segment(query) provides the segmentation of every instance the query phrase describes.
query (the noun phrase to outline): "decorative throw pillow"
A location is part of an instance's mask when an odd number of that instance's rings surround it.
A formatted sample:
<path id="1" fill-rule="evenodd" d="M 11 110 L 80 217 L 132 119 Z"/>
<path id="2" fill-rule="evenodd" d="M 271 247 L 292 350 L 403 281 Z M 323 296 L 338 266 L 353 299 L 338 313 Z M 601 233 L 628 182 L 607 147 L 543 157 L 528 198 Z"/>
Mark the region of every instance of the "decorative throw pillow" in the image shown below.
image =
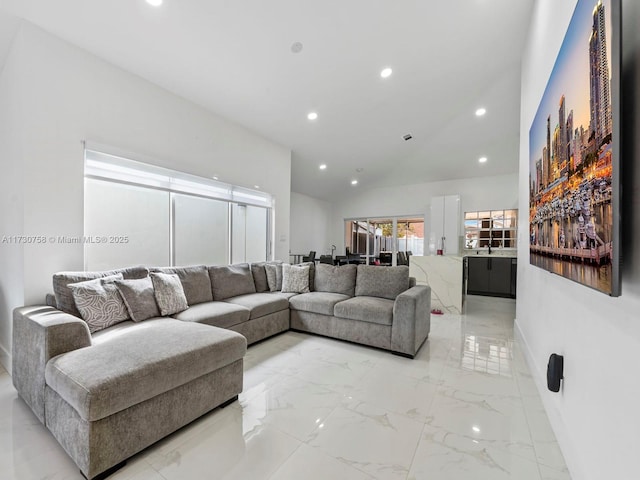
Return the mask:
<path id="1" fill-rule="evenodd" d="M 282 287 L 282 264 L 266 264 L 265 269 L 267 277 L 267 282 L 269 286 L 269 291 L 272 292 L 281 291 Z"/>
<path id="2" fill-rule="evenodd" d="M 282 287 L 281 291 L 284 293 L 310 293 L 309 282 L 310 274 L 309 276 L 310 266 L 308 265 L 295 265 L 283 264 L 282 269 Z"/>
<path id="3" fill-rule="evenodd" d="M 255 288 L 257 293 L 269 292 L 269 287 L 266 274 L 265 268 L 266 262 L 257 262 L 250 264 L 250 268 L 254 281 Z"/>
<path id="4" fill-rule="evenodd" d="M 53 275 L 53 288 L 56 300 L 57 309 L 78 317 L 82 317 L 76 307 L 72 292 L 68 285 L 119 274 L 122 274 L 124 279 L 134 279 L 143 278 L 148 275 L 148 271 L 146 267 L 142 266 L 136 267 L 128 267 L 110 271 L 86 272 L 58 272 Z"/>
<path id="5" fill-rule="evenodd" d="M 116 286 L 113 282 L 122 279 L 122 274 L 119 274 L 95 279 L 67 285 L 71 291 L 77 308 L 80 313 L 82 318 L 87 324 L 91 333 L 101 330 L 130 318 L 125 304 Z"/>
<path id="6" fill-rule="evenodd" d="M 162 316 L 168 316 L 185 310 L 189 307 L 182 284 L 177 274 L 156 273 L 152 272 L 150 275 L 153 284 L 154 292 L 154 296 Z"/>
<path id="7" fill-rule="evenodd" d="M 115 283 L 126 305 L 132 320 L 138 322 L 154 317 L 160 316 L 160 312 L 157 305 L 154 294 L 154 288 L 151 278 L 147 276 L 141 279 L 121 280 L 115 280 Z"/>
<path id="8" fill-rule="evenodd" d="M 315 282 L 314 284 L 315 276 L 315 266 L 316 266 L 315 262 L 304 262 L 299 264 L 297 264 L 301 266 L 308 265 L 309 267 L 309 290 L 311 291 L 315 291 Z"/>
<path id="9" fill-rule="evenodd" d="M 178 275 L 183 288 L 184 294 L 187 300 L 188 305 L 193 305 L 201 303 L 213 301 L 212 286 L 207 266 L 203 265 L 196 266 L 176 267 L 156 267 L 148 269 L 153 272 Z"/>

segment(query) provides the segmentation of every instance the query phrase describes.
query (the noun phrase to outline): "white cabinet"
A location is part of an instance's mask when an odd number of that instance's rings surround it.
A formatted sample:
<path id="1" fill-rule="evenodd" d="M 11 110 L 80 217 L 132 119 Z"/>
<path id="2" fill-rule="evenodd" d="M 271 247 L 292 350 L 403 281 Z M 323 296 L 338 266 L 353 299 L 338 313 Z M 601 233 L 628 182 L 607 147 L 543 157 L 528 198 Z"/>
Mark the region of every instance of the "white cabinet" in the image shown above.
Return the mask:
<path id="1" fill-rule="evenodd" d="M 429 246 L 430 253 L 435 254 L 438 249 L 443 249 L 443 254 L 448 255 L 459 255 L 460 219 L 461 211 L 459 195 L 448 195 L 432 197 L 431 202 L 431 209 Z"/>

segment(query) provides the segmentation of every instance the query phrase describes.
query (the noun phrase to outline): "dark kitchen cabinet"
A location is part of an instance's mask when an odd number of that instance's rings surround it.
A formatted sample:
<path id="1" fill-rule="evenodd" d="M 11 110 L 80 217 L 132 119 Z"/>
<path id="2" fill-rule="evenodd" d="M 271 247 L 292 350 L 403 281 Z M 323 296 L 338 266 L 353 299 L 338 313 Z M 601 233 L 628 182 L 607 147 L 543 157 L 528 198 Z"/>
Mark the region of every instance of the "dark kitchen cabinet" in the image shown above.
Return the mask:
<path id="1" fill-rule="evenodd" d="M 477 256 L 479 257 L 465 256 L 466 294 L 493 296 L 515 298 L 516 294 L 516 287 L 515 282 L 516 276 L 517 262 L 515 258 L 503 257 Z"/>

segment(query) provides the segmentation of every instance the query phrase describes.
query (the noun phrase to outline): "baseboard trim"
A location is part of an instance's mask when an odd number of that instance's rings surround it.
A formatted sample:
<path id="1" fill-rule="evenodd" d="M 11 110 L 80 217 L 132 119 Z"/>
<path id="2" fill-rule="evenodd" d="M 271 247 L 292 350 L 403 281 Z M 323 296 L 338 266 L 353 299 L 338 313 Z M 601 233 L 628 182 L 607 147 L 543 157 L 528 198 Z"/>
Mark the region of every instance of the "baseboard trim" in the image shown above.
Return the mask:
<path id="1" fill-rule="evenodd" d="M 11 376 L 12 374 L 12 358 L 10 353 L 1 345 L 0 346 L 0 363 Z"/>
<path id="2" fill-rule="evenodd" d="M 585 473 L 580 460 L 581 456 L 576 451 L 565 423 L 561 414 L 549 397 L 549 393 L 546 387 L 546 371 L 543 372 L 538 366 L 536 362 L 529 344 L 516 318 L 514 323 L 515 327 L 514 331 L 516 339 L 523 347 L 523 353 L 532 376 L 546 413 L 549 419 L 551 427 L 561 449 L 564 459 L 572 479 L 585 479 L 589 478 Z"/>

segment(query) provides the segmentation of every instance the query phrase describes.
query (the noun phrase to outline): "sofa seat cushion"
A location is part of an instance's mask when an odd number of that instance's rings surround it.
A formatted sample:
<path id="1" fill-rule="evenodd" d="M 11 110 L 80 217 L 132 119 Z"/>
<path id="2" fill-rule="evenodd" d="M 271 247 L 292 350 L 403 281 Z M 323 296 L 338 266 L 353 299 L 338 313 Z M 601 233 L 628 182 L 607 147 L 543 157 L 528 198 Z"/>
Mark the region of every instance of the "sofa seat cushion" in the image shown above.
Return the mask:
<path id="1" fill-rule="evenodd" d="M 375 297 L 360 296 L 352 298 L 336 304 L 334 310 L 334 314 L 336 317 L 373 323 L 384 325 L 392 325 L 394 301 L 387 299 Z"/>
<path id="2" fill-rule="evenodd" d="M 269 294 L 271 295 L 287 299 L 288 300 L 293 297 L 297 295 L 298 295 L 298 293 L 290 292 L 273 292 Z"/>
<path id="3" fill-rule="evenodd" d="M 223 328 L 227 328 L 248 321 L 250 317 L 250 310 L 245 307 L 224 302 L 208 302 L 191 306 L 186 310 L 173 316 L 180 321 L 194 322 Z"/>
<path id="4" fill-rule="evenodd" d="M 105 342 L 76 350 L 55 357 L 46 364 L 45 377 L 47 385 L 75 409 L 82 419 L 94 421 L 104 418 L 180 386 L 243 358 L 246 351 L 246 339 L 236 332 L 195 323 L 163 318 L 149 320 Z"/>
<path id="5" fill-rule="evenodd" d="M 348 295 L 336 293 L 324 292 L 311 292 L 294 296 L 289 301 L 291 309 L 327 315 L 333 315 L 335 305 L 350 298 Z"/>
<path id="6" fill-rule="evenodd" d="M 273 313 L 288 309 L 289 303 L 286 298 L 268 293 L 252 293 L 229 298 L 223 301 L 236 305 L 239 305 L 248 308 L 250 311 L 250 319 L 261 317 Z"/>

